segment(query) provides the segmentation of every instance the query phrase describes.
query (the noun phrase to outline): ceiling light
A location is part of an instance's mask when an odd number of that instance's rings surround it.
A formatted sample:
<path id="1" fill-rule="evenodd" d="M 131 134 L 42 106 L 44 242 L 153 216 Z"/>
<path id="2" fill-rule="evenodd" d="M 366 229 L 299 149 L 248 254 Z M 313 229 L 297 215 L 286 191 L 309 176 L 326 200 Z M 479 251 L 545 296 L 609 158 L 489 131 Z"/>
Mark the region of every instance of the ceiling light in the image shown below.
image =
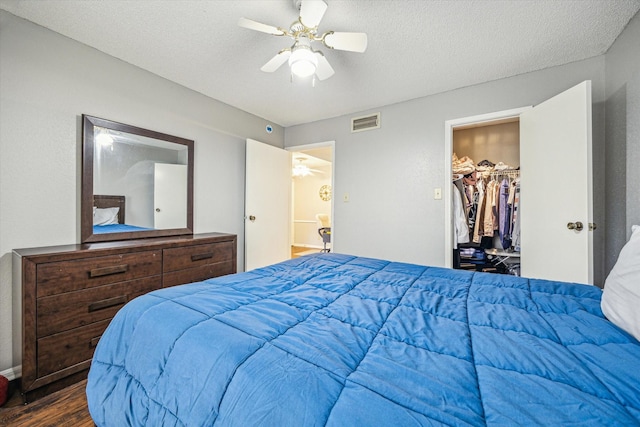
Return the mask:
<path id="1" fill-rule="evenodd" d="M 113 150 L 113 143 L 114 141 L 112 136 L 107 133 L 103 132 L 101 132 L 96 135 L 95 140 L 98 146 L 106 148 L 110 148 L 112 152 Z"/>
<path id="2" fill-rule="evenodd" d="M 299 77 L 308 77 L 315 74 L 318 63 L 318 58 L 312 51 L 310 47 L 310 40 L 304 37 L 300 37 L 298 41 L 297 41 L 289 58 L 289 64 L 292 74 L 293 74 Z"/>
<path id="3" fill-rule="evenodd" d="M 292 175 L 295 177 L 303 177 L 308 176 L 312 174 L 311 171 L 306 165 L 298 164 L 293 167 L 292 171 Z"/>

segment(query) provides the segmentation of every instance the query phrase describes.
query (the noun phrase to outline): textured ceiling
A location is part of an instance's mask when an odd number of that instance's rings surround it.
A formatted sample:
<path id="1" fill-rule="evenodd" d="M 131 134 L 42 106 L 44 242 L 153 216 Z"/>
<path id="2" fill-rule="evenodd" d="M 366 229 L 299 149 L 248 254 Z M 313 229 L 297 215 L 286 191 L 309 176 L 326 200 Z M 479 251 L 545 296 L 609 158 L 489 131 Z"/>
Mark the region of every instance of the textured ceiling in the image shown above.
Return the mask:
<path id="1" fill-rule="evenodd" d="M 290 46 L 291 40 L 237 27 L 238 18 L 245 17 L 268 24 L 287 28 L 299 16 L 292 0 L 178 0 L 104 0 L 100 1 L 48 0 L 0 0 L 0 8 L 218 100 L 286 127 L 293 125 L 362 111 L 389 104 L 589 58 L 605 53 L 629 21 L 640 8 L 640 0 L 514 0 L 510 1 L 488 0 L 327 0 L 328 8 L 318 32 L 330 30 L 368 33 L 368 50 L 363 54 L 329 50 L 319 44 L 337 74 L 313 87 L 309 84 L 291 83 L 287 65 L 273 73 L 262 73 L 259 68 L 282 48 Z"/>

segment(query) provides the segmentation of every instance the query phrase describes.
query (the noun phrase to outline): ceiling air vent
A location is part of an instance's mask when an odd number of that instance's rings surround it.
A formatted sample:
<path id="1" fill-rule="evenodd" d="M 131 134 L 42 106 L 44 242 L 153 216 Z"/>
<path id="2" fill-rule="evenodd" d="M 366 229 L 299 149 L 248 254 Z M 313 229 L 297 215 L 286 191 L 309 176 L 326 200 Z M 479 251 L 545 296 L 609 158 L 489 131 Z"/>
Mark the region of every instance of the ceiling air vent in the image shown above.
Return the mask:
<path id="1" fill-rule="evenodd" d="M 377 114 L 362 117 L 352 118 L 351 123 L 351 132 L 358 132 L 368 130 L 376 129 L 380 128 L 380 113 L 375 113 Z"/>

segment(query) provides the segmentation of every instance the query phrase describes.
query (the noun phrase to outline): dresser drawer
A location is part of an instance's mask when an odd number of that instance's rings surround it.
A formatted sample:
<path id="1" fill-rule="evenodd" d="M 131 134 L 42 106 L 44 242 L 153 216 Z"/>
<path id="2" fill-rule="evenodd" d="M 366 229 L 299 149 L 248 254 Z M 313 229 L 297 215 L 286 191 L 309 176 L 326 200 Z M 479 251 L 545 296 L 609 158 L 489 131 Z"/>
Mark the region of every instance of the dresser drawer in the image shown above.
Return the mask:
<path id="1" fill-rule="evenodd" d="M 38 298 L 46 296 L 114 283 L 126 281 L 147 276 L 158 275 L 162 274 L 162 259 L 161 250 L 137 252 L 101 257 L 80 259 L 40 264 L 37 267 L 36 277 Z"/>
<path id="2" fill-rule="evenodd" d="M 38 339 L 37 344 L 37 373 L 39 377 L 42 377 L 72 366 L 92 358 L 95 347 L 100 337 L 109 324 L 109 320 L 104 320 L 80 328 Z"/>
<path id="3" fill-rule="evenodd" d="M 61 294 L 41 298 L 37 299 L 37 335 L 40 339 L 45 336 L 61 332 L 102 320 L 111 319 L 124 304 L 138 296 L 160 288 L 162 284 L 162 277 L 158 275 L 145 278 Z"/>
<path id="4" fill-rule="evenodd" d="M 163 264 L 163 270 L 165 273 L 207 265 L 227 261 L 231 261 L 233 257 L 233 250 L 234 246 L 232 242 L 220 242 L 216 243 L 189 246 L 180 248 L 176 248 L 164 249 L 163 254 L 164 259 Z"/>
<path id="5" fill-rule="evenodd" d="M 217 263 L 204 265 L 188 269 L 170 272 L 163 275 L 163 287 L 167 287 L 200 281 L 219 276 L 235 273 L 235 265 L 231 260 Z"/>

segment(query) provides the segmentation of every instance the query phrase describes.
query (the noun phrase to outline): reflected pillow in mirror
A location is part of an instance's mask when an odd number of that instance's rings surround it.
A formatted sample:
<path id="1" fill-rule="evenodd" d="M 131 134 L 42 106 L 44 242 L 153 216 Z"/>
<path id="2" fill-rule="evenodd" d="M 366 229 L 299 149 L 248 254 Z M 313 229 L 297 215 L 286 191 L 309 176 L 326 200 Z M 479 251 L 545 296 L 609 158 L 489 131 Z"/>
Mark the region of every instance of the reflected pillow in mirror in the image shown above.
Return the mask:
<path id="1" fill-rule="evenodd" d="M 119 207 L 114 207 L 112 208 L 94 208 L 93 223 L 94 226 L 99 225 L 105 225 L 118 224 L 118 217 Z"/>
<path id="2" fill-rule="evenodd" d="M 617 261 L 605 282 L 601 303 L 602 310 L 607 319 L 640 340 L 640 295 L 640 226 L 633 225 L 631 238 L 622 249 Z"/>

